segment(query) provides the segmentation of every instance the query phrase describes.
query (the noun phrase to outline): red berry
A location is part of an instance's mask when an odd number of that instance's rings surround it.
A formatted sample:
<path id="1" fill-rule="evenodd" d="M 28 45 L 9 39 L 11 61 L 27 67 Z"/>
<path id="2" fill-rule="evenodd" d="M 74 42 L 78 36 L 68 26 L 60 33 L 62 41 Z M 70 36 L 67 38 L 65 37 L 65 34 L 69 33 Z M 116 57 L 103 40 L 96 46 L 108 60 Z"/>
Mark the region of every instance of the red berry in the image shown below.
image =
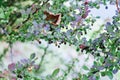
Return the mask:
<path id="1" fill-rule="evenodd" d="M 84 49 L 85 47 L 85 45 L 84 44 L 80 44 L 79 48 L 80 46 L 80 49 Z"/>
<path id="2" fill-rule="evenodd" d="M 89 3 L 87 1 L 83 4 L 87 5 Z"/>

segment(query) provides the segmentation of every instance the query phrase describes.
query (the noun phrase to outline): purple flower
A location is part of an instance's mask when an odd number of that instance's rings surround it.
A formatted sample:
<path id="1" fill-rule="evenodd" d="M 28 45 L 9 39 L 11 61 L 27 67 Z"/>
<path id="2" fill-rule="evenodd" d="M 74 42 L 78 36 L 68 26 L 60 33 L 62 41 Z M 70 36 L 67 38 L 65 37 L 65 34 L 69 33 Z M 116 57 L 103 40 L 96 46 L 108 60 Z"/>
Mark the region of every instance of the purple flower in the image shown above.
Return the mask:
<path id="1" fill-rule="evenodd" d="M 18 61 L 17 68 L 19 68 L 23 67 L 23 64 L 22 64 L 19 62 Z"/>
<path id="2" fill-rule="evenodd" d="M 47 23 L 44 27 L 45 32 L 46 31 L 49 31 L 50 29 L 50 25 L 48 24 Z"/>
<path id="3" fill-rule="evenodd" d="M 89 77 L 89 80 L 96 80 L 96 77 L 92 75 L 92 76 Z"/>
<path id="4" fill-rule="evenodd" d="M 70 37 L 72 32 L 74 31 L 71 29 L 70 30 L 66 30 L 68 31 L 64 34 L 68 37 Z"/>
<path id="5" fill-rule="evenodd" d="M 33 33 L 35 35 L 39 35 L 40 31 L 34 30 Z"/>
<path id="6" fill-rule="evenodd" d="M 74 15 L 76 20 L 74 21 L 76 22 L 80 22 L 82 18 L 80 15 Z"/>
<path id="7" fill-rule="evenodd" d="M 38 23 L 34 20 L 32 23 L 35 28 L 39 27 L 38 26 Z"/>
<path id="8" fill-rule="evenodd" d="M 92 65 L 92 68 L 96 68 L 96 66 L 94 65 Z"/>
<path id="9" fill-rule="evenodd" d="M 84 44 L 88 41 L 87 40 L 84 36 L 82 39 L 82 40 Z"/>
<path id="10" fill-rule="evenodd" d="M 16 66 L 16 64 L 14 63 L 12 63 L 8 65 L 8 69 L 11 71 L 14 71 Z"/>
<path id="11" fill-rule="evenodd" d="M 106 63 L 105 66 L 107 67 L 109 67 L 113 64 L 109 63 Z"/>
<path id="12" fill-rule="evenodd" d="M 120 59 L 118 62 L 119 66 L 120 64 Z"/>
<path id="13" fill-rule="evenodd" d="M 115 75 L 118 71 L 118 69 L 115 69 L 112 71 Z"/>
<path id="14" fill-rule="evenodd" d="M 113 27 L 112 27 L 110 22 L 107 22 L 105 26 L 105 29 L 106 31 L 111 33 L 112 31 L 113 33 Z"/>
<path id="15" fill-rule="evenodd" d="M 28 59 L 22 59 L 20 62 L 25 65 L 30 63 L 30 60 Z"/>
<path id="16" fill-rule="evenodd" d="M 32 9 L 33 8 L 27 8 L 26 13 L 26 14 L 30 14 Z"/>
<path id="17" fill-rule="evenodd" d="M 102 66 L 97 67 L 98 70 L 103 70 L 105 68 Z"/>
<path id="18" fill-rule="evenodd" d="M 59 33 L 61 30 L 61 28 L 56 28 L 55 31 Z"/>
<path id="19" fill-rule="evenodd" d="M 81 22 L 82 18 L 81 16 L 80 16 L 76 18 L 76 23 Z"/>
<path id="20" fill-rule="evenodd" d="M 31 12 L 32 8 L 27 8 L 26 12 L 25 10 L 22 10 L 21 13 L 23 15 L 29 15 Z"/>
<path id="21" fill-rule="evenodd" d="M 74 20 L 70 25 L 72 26 L 70 27 L 75 27 L 76 26 L 76 22 Z"/>
<path id="22" fill-rule="evenodd" d="M 119 11 L 117 10 L 115 10 L 116 13 L 114 14 L 118 15 L 119 13 Z"/>
<path id="23" fill-rule="evenodd" d="M 106 26 L 110 26 L 111 24 L 112 23 L 108 22 L 107 21 Z"/>
<path id="24" fill-rule="evenodd" d="M 112 53 L 108 52 L 107 51 L 107 55 L 112 56 Z"/>
<path id="25" fill-rule="evenodd" d="M 40 67 L 39 65 L 34 65 L 34 69 L 38 70 Z"/>

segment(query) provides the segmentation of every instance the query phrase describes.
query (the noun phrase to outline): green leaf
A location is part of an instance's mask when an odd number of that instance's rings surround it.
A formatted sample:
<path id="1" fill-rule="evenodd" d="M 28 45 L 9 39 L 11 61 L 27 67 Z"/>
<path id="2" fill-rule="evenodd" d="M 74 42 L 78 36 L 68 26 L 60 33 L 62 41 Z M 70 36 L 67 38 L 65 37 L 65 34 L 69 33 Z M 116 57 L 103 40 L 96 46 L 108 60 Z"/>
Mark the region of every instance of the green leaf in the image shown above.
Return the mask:
<path id="1" fill-rule="evenodd" d="M 109 78 L 112 79 L 113 79 L 113 75 L 111 71 L 107 71 L 107 73 L 106 73 Z"/>
<path id="2" fill-rule="evenodd" d="M 30 59 L 34 59 L 36 55 L 34 54 L 36 53 L 33 53 L 30 55 Z"/>
<path id="3" fill-rule="evenodd" d="M 76 50 L 78 52 L 80 50 L 79 46 Z"/>
<path id="4" fill-rule="evenodd" d="M 101 16 L 96 16 L 97 19 L 101 18 L 99 17 Z"/>
<path id="5" fill-rule="evenodd" d="M 55 76 L 59 73 L 60 69 L 58 68 L 54 70 L 52 74 L 52 76 Z"/>
<path id="6" fill-rule="evenodd" d="M 100 57 L 100 61 L 101 63 L 104 62 L 104 57 Z"/>
<path id="7" fill-rule="evenodd" d="M 89 68 L 88 67 L 84 65 L 82 68 L 85 70 L 89 70 Z"/>
<path id="8" fill-rule="evenodd" d="M 101 76 L 105 76 L 105 72 L 101 72 Z"/>
<path id="9" fill-rule="evenodd" d="M 82 80 L 88 80 L 87 76 L 85 75 L 84 74 Z"/>
<path id="10" fill-rule="evenodd" d="M 105 6 L 106 4 L 106 0 L 103 0 L 104 4 Z"/>

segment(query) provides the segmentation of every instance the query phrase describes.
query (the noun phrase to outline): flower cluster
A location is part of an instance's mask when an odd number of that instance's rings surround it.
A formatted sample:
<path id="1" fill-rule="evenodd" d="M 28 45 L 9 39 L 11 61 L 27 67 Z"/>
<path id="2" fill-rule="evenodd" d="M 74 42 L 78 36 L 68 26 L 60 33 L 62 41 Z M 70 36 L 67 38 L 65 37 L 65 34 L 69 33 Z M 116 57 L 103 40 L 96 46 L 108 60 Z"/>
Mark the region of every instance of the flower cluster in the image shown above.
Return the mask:
<path id="1" fill-rule="evenodd" d="M 28 80 L 30 77 L 34 79 L 37 79 L 37 77 L 34 78 L 34 75 L 32 75 L 32 72 L 36 70 L 39 70 L 40 66 L 36 64 L 35 63 L 35 59 L 36 61 L 37 57 L 35 57 L 35 53 L 31 54 L 31 55 L 29 59 L 22 59 L 16 63 L 12 63 L 8 65 L 8 70 L 4 70 L 0 75 L 1 78 L 5 78 L 6 80 L 6 78 L 12 80 L 23 79 L 27 79 L 27 77 L 29 77 Z"/>
<path id="2" fill-rule="evenodd" d="M 11 1 L 7 0 L 2 0 L 0 3 L 0 41 L 5 41 L 11 44 L 17 41 L 21 41 L 21 42 L 37 40 L 40 44 L 40 39 L 46 40 L 49 44 L 53 43 L 57 46 L 60 47 L 61 44 L 65 44 L 67 43 L 70 45 L 75 45 L 77 49 L 77 51 L 81 50 L 81 52 L 84 52 L 92 54 L 95 58 L 94 64 L 90 70 L 89 71 L 87 75 L 82 75 L 82 78 L 80 75 L 80 80 L 99 80 L 100 76 L 104 76 L 108 75 L 110 79 L 112 79 L 114 73 L 115 75 L 118 71 L 120 66 L 120 29 L 120 16 L 119 1 L 117 0 L 98 0 L 94 1 L 82 0 L 76 0 L 70 3 L 70 7 L 69 8 L 64 5 L 65 0 L 46 0 L 41 1 L 33 0 L 31 6 L 29 5 L 22 7 L 21 2 L 24 2 L 24 0 L 20 0 L 20 1 L 13 0 L 13 4 Z M 93 38 L 88 40 L 83 36 L 90 33 L 87 31 L 91 29 L 89 28 L 93 25 L 97 18 L 89 16 L 91 8 L 95 8 L 99 9 L 101 4 L 104 5 L 106 10 L 110 7 L 107 6 L 108 2 L 111 5 L 115 5 L 117 10 L 116 9 L 116 13 L 112 18 L 112 22 L 107 22 L 103 25 L 104 29 L 104 32 L 98 34 L 99 36 L 94 39 Z M 34 72 L 35 70 L 40 68 L 40 65 L 36 65 L 35 62 L 35 58 L 36 60 L 35 54 L 32 54 L 30 58 L 31 59 L 23 59 L 19 61 L 16 63 L 12 63 L 8 65 L 8 70 L 4 70 L 0 77 L 6 77 L 6 76 L 10 79 L 16 80 L 16 79 L 20 78 L 30 80 L 31 76 L 32 75 L 28 73 L 30 72 Z M 58 68 L 54 73 L 58 73 L 59 72 Z M 100 73 L 99 75 L 96 73 Z M 37 80 L 37 78 L 34 79 Z"/>

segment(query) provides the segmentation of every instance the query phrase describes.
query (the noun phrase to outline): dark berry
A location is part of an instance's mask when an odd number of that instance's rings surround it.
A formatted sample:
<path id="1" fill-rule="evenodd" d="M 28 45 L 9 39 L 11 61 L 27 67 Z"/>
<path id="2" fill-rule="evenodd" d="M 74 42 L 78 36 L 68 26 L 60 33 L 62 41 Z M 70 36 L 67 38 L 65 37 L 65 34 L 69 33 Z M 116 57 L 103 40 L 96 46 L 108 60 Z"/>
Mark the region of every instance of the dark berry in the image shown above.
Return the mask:
<path id="1" fill-rule="evenodd" d="M 105 9 L 108 9 L 108 6 L 106 6 Z"/>

